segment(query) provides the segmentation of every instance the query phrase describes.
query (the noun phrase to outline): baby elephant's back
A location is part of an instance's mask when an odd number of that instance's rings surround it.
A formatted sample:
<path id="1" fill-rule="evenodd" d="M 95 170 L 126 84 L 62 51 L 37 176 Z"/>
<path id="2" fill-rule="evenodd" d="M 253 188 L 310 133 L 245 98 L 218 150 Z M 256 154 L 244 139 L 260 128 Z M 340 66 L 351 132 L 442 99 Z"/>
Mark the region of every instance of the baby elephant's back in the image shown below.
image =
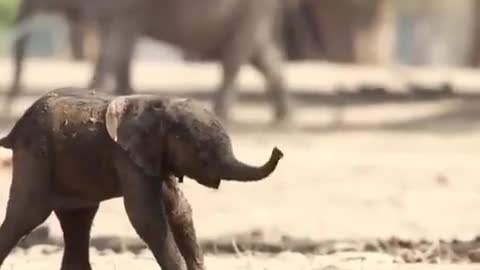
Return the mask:
<path id="1" fill-rule="evenodd" d="M 49 128 L 50 137 L 58 153 L 67 151 L 73 153 L 79 154 L 83 153 L 93 155 L 109 142 L 105 124 L 105 113 L 110 99 L 104 96 L 95 95 L 87 93 L 88 89 L 83 91 L 87 92 L 82 95 L 67 95 L 69 94 L 58 95 L 46 100 L 46 104 L 48 108 Z"/>
<path id="2" fill-rule="evenodd" d="M 19 120 L 15 124 L 8 136 L 12 146 L 25 147 L 29 148 L 36 145 L 42 148 L 47 147 L 48 141 L 52 138 L 56 139 L 60 138 L 64 139 L 77 137 L 80 133 L 91 137 L 92 130 L 100 131 L 104 128 L 104 114 L 109 101 L 111 97 L 104 95 L 98 95 L 88 91 L 87 89 L 73 88 L 63 88 L 46 93 L 30 106 Z"/>
<path id="3" fill-rule="evenodd" d="M 50 145 L 55 157 L 55 178 L 56 188 L 66 194 L 74 195 L 80 198 L 86 194 L 92 198 L 100 199 L 114 191 L 110 190 L 117 185 L 112 166 L 114 142 L 108 135 L 105 124 L 105 113 L 111 98 L 104 96 L 88 94 L 82 95 L 66 95 L 56 96 L 47 101 L 50 121 Z"/>

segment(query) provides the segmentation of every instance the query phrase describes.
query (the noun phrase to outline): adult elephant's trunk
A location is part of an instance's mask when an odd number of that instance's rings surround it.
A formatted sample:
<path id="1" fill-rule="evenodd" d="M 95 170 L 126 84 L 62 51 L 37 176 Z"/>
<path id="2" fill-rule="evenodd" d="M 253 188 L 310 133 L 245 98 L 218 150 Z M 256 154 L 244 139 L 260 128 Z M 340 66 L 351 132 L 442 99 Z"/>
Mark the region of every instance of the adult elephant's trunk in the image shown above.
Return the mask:
<path id="1" fill-rule="evenodd" d="M 269 160 L 262 166 L 257 167 L 248 165 L 243 163 L 239 161 L 234 158 L 225 164 L 223 174 L 221 178 L 225 180 L 250 181 L 257 181 L 267 177 L 274 171 L 279 161 L 283 157 L 283 153 L 279 149 L 275 147 L 273 150 Z"/>

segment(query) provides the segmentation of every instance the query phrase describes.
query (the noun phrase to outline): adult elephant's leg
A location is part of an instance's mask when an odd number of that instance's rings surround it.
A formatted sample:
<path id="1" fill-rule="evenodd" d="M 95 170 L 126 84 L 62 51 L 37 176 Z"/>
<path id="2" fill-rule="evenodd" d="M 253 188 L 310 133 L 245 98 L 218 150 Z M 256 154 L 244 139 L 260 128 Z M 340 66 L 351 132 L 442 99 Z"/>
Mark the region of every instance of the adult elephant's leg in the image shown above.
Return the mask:
<path id="1" fill-rule="evenodd" d="M 119 33 L 119 43 L 122 45 L 118 47 L 118 62 L 114 65 L 116 66 L 115 75 L 117 90 L 117 94 L 125 95 L 132 94 L 133 90 L 130 79 L 131 73 L 131 61 L 133 57 L 135 48 L 138 31 L 137 23 L 133 22 L 126 25 L 121 33 Z"/>
<path id="2" fill-rule="evenodd" d="M 161 191 L 161 182 L 157 179 L 147 177 L 125 155 L 119 154 L 115 159 L 116 166 L 122 185 L 124 205 L 129 219 L 135 230 L 140 237 L 147 245 L 163 270 L 182 270 L 186 269 L 185 264 L 176 244 L 168 223 Z"/>
<path id="3" fill-rule="evenodd" d="M 13 79 L 8 96 L 9 99 L 16 97 L 20 93 L 21 87 L 21 79 L 23 74 L 24 64 L 25 53 L 26 45 L 30 36 L 26 33 L 16 39 L 13 47 L 14 75 Z"/>
<path id="4" fill-rule="evenodd" d="M 135 20 L 137 18 L 129 18 L 122 17 L 118 18 L 115 18 L 101 24 L 100 29 L 100 51 L 98 60 L 97 60 L 93 76 L 90 84 L 90 88 L 98 89 L 103 87 L 107 74 L 115 74 L 116 83 L 115 87 L 117 94 L 128 94 L 132 92 L 129 77 L 129 66 L 122 67 L 122 65 L 129 65 L 133 52 L 136 41 L 136 36 L 138 33 L 139 22 Z"/>
<path id="5" fill-rule="evenodd" d="M 222 80 L 214 98 L 214 111 L 217 116 L 227 122 L 230 118 L 229 113 L 231 104 L 234 102 L 235 96 L 235 89 L 236 79 L 239 73 L 241 67 L 242 61 L 232 53 L 227 53 L 221 63 L 222 67 Z"/>
<path id="6" fill-rule="evenodd" d="M 114 33 L 112 33 L 112 26 L 110 21 L 106 21 L 98 23 L 99 45 L 99 49 L 98 56 L 95 62 L 93 73 L 88 86 L 91 89 L 104 90 L 107 77 L 109 74 L 109 69 L 111 65 L 113 55 L 109 48 L 113 46 L 114 40 Z"/>
<path id="7" fill-rule="evenodd" d="M 205 269 L 202 251 L 197 240 L 192 214 L 192 210 L 190 205 L 183 193 L 178 186 L 175 178 L 169 178 L 171 179 L 166 179 L 162 186 L 162 191 L 166 209 L 167 217 L 177 245 L 186 263 L 188 270 L 203 270 Z"/>
<path id="8" fill-rule="evenodd" d="M 91 270 L 91 267 L 89 259 L 89 245 L 91 226 L 98 209 L 98 205 L 84 208 L 55 210 L 55 213 L 60 223 L 63 232 L 64 246 L 64 252 L 63 254 L 61 270 Z"/>
<path id="9" fill-rule="evenodd" d="M 66 19 L 68 24 L 69 32 L 69 39 L 71 51 L 72 56 L 75 61 L 79 61 L 85 59 L 84 46 L 84 39 L 85 25 L 86 21 L 82 16 L 79 11 L 68 11 L 66 15 Z"/>
<path id="10" fill-rule="evenodd" d="M 257 14 L 250 12 L 251 13 L 246 12 L 250 16 L 245 16 L 242 21 L 238 22 L 236 30 L 232 32 L 230 40 L 225 45 L 223 54 L 220 60 L 222 65 L 222 81 L 214 99 L 214 111 L 218 117 L 226 121 L 229 119 L 229 114 L 230 106 L 233 102 L 235 97 L 235 85 L 241 66 L 247 63 L 253 54 L 254 41 L 256 33 L 256 29 L 258 18 Z"/>
<path id="11" fill-rule="evenodd" d="M 265 77 L 267 94 L 269 98 L 273 103 L 275 110 L 274 117 L 277 122 L 281 122 L 289 120 L 291 116 L 289 106 L 288 95 L 286 89 L 285 77 L 282 64 L 284 60 L 282 50 L 273 43 L 265 44 L 258 49 L 252 60 L 253 66 Z"/>
<path id="12" fill-rule="evenodd" d="M 50 184 L 50 167 L 46 158 L 37 158 L 27 151 L 23 150 L 15 150 L 13 154 L 13 169 L 12 180 L 5 218 L 0 228 L 0 265 L 2 265 L 5 259 L 20 239 L 29 233 L 48 218 L 51 212 L 51 205 L 49 201 Z"/>
<path id="13" fill-rule="evenodd" d="M 31 14 L 31 9 L 29 3 L 31 1 L 22 1 L 22 3 L 17 14 L 15 23 L 16 27 L 20 27 L 20 32 L 16 38 L 13 47 L 13 56 L 14 72 L 13 79 L 11 84 L 10 89 L 7 95 L 7 100 L 6 104 L 5 109 L 9 110 L 12 99 L 18 95 L 21 89 L 21 80 L 23 73 L 24 62 L 26 46 L 28 42 L 29 34 L 24 32 L 22 24 L 26 22 Z"/>

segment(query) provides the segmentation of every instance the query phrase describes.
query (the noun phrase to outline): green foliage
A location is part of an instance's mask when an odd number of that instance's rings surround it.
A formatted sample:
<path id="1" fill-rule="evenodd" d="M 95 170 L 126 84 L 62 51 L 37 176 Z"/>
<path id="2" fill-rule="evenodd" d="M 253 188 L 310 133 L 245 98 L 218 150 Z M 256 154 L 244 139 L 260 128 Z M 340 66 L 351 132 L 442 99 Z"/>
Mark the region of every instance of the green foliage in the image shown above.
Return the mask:
<path id="1" fill-rule="evenodd" d="M 12 25 L 16 16 L 19 0 L 1 0 L 0 3 L 0 26 L 8 26 Z"/>

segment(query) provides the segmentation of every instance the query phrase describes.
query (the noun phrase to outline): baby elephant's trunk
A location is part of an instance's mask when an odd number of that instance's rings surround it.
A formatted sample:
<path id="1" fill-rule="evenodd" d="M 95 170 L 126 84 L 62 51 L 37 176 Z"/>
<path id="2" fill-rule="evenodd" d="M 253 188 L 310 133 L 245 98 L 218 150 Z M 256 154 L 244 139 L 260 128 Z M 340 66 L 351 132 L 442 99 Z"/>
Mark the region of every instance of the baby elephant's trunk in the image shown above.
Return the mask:
<path id="1" fill-rule="evenodd" d="M 259 167 L 247 165 L 235 159 L 230 162 L 228 162 L 224 168 L 225 170 L 222 179 L 226 180 L 249 181 L 257 181 L 265 178 L 269 176 L 276 168 L 279 161 L 283 156 L 283 153 L 279 149 L 275 147 L 272 152 L 269 161 L 264 164 L 264 165 Z"/>

